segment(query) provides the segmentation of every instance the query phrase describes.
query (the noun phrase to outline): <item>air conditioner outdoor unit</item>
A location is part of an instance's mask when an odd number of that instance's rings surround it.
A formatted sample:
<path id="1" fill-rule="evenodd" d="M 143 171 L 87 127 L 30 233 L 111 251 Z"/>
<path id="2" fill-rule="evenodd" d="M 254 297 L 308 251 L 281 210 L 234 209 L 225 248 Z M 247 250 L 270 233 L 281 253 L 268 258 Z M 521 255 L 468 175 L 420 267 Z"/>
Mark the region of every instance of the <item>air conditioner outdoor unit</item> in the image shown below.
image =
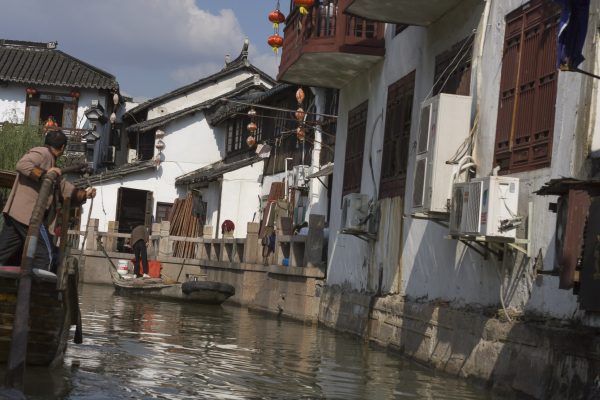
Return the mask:
<path id="1" fill-rule="evenodd" d="M 304 165 L 298 165 L 293 167 L 293 184 L 290 186 L 297 188 L 303 188 L 308 185 L 308 181 L 306 178 L 310 173 L 310 166 Z"/>
<path id="2" fill-rule="evenodd" d="M 507 237 L 512 238 L 516 237 L 516 227 L 521 219 L 518 214 L 519 179 L 514 177 L 496 176 L 475 179 L 467 183 L 456 183 L 453 187 L 453 195 L 452 208 L 450 216 L 450 233 L 481 236 L 498 237 Z M 462 202 L 455 201 L 462 195 Z"/>
<path id="3" fill-rule="evenodd" d="M 108 146 L 104 155 L 103 163 L 107 164 L 114 164 L 116 161 L 116 147 L 114 146 Z"/>
<path id="4" fill-rule="evenodd" d="M 420 121 L 413 181 L 414 183 L 413 192 L 412 213 L 417 215 L 432 216 L 442 213 L 446 215 L 449 211 L 449 201 L 448 197 L 454 165 L 447 164 L 470 134 L 471 97 L 447 94 L 441 94 L 423 102 L 421 108 Z"/>
<path id="5" fill-rule="evenodd" d="M 369 216 L 369 196 L 364 194 L 352 193 L 343 197 L 341 228 L 342 233 L 355 234 L 362 234 L 367 233 Z"/>
<path id="6" fill-rule="evenodd" d="M 129 149 L 128 153 L 127 162 L 130 163 L 131 163 L 137 160 L 137 151 L 134 149 Z"/>

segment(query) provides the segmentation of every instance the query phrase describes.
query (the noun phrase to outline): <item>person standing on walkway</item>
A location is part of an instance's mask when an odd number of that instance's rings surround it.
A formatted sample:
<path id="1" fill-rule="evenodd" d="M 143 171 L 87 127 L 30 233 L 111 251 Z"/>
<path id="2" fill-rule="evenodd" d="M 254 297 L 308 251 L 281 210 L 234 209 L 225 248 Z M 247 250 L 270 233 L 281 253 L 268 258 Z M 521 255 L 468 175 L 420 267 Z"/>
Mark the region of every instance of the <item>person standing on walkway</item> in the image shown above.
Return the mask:
<path id="1" fill-rule="evenodd" d="M 132 230 L 131 235 L 131 241 L 133 248 L 135 257 L 134 268 L 134 275 L 137 277 L 149 278 L 149 267 L 147 257 L 147 250 L 146 248 L 149 240 L 149 236 L 148 231 L 145 225 L 138 225 Z M 140 273 L 140 260 L 142 264 L 142 273 Z"/>
<path id="2" fill-rule="evenodd" d="M 95 188 L 79 189 L 75 188 L 70 182 L 60 178 L 61 170 L 56 165 L 56 159 L 63 154 L 67 141 L 66 135 L 61 130 L 49 131 L 45 138 L 45 146 L 35 147 L 29 150 L 16 164 L 17 175 L 3 211 L 4 225 L 0 235 L 0 265 L 4 265 L 10 260 L 22 253 L 28 231 L 28 227 L 39 192 L 45 175 L 51 171 L 55 172 L 59 177 L 57 181 L 55 193 L 49 196 L 46 211 L 45 220 L 40 226 L 40 241 L 37 245 L 33 263 L 34 267 L 53 271 L 56 259 L 55 254 L 55 247 L 52 236 L 56 216 L 53 211 L 56 205 L 57 197 L 70 197 L 73 204 L 78 205 L 95 196 L 96 192 Z"/>

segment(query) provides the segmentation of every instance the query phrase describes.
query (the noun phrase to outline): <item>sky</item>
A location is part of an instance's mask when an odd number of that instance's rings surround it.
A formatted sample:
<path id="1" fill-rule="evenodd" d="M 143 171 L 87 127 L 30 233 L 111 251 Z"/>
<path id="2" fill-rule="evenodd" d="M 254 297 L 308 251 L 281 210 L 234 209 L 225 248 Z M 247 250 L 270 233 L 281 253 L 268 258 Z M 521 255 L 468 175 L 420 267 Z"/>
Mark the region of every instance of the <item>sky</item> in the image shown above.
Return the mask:
<path id="1" fill-rule="evenodd" d="M 223 67 L 226 53 L 233 59 L 239 55 L 245 37 L 250 41 L 249 59 L 253 64 L 272 76 L 276 76 L 279 60 L 266 43 L 267 37 L 273 33 L 273 28 L 267 17 L 269 12 L 276 8 L 277 0 L 2 0 L 2 10 L 0 14 L 0 39 L 20 40 L 42 42 L 57 41 L 60 50 L 114 75 L 119 83 L 122 92 L 135 98 L 153 98 L 218 71 Z M 286 15 L 289 8 L 289 1 L 282 0 L 281 9 Z"/>

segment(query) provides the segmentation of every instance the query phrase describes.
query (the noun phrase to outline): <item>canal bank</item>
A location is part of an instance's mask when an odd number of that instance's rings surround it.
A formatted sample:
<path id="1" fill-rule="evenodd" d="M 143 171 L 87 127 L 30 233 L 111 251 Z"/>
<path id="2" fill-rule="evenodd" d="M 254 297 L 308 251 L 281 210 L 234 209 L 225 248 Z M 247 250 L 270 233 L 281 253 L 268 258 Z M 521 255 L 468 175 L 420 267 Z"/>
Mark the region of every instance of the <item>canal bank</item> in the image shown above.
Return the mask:
<path id="1" fill-rule="evenodd" d="M 223 253 L 214 259 L 189 260 L 160 256 L 164 276 L 175 279 L 197 278 L 228 283 L 236 287 L 236 294 L 228 301 L 238 305 L 312 323 L 320 323 L 334 330 L 353 334 L 405 355 L 417 361 L 456 376 L 479 382 L 502 391 L 523 393 L 536 399 L 572 399 L 591 398 L 596 378 L 600 370 L 600 340 L 595 329 L 579 326 L 562 321 L 521 317 L 510 322 L 501 314 L 489 309 L 455 308 L 446 302 L 411 301 L 401 296 L 378 296 L 367 293 L 347 290 L 339 286 L 326 286 L 323 271 L 314 267 L 288 267 L 233 261 L 222 257 Z M 99 250 L 86 250 L 81 276 L 84 283 L 110 284 L 109 263 Z M 131 254 L 112 252 L 108 254 L 115 260 L 131 258 Z M 219 247 L 225 249 L 225 239 L 221 239 Z"/>

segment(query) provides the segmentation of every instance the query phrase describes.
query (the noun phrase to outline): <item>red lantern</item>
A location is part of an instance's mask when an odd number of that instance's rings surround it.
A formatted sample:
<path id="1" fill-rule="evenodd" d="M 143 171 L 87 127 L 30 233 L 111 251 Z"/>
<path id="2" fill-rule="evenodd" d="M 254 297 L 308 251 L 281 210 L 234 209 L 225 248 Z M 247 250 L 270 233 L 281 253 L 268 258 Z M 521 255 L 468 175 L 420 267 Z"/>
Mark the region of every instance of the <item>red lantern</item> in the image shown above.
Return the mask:
<path id="1" fill-rule="evenodd" d="M 280 35 L 276 34 L 274 34 L 268 37 L 268 43 L 272 48 L 275 53 L 278 53 L 278 49 L 283 46 L 283 39 Z"/>
<path id="2" fill-rule="evenodd" d="M 250 148 L 254 147 L 256 144 L 256 140 L 255 136 L 251 135 L 249 135 L 246 140 L 247 144 Z"/>
<path id="3" fill-rule="evenodd" d="M 304 15 L 308 14 L 308 9 L 312 7 L 313 6 L 315 1 L 313 0 L 294 0 L 294 4 L 300 8 L 300 13 Z"/>
<path id="4" fill-rule="evenodd" d="M 296 133 L 296 134 L 298 140 L 302 141 L 304 140 L 306 135 L 305 131 L 303 127 L 298 127 Z"/>
<path id="5" fill-rule="evenodd" d="M 303 102 L 305 98 L 305 94 L 302 88 L 299 88 L 296 93 L 296 99 L 298 103 L 299 104 L 303 103 Z"/>
<path id="6" fill-rule="evenodd" d="M 76 91 L 72 91 L 71 93 L 70 91 L 70 96 L 74 98 L 78 98 L 80 95 L 80 93 Z"/>
<path id="7" fill-rule="evenodd" d="M 33 88 L 27 88 L 26 91 L 27 94 L 30 98 L 37 93 L 37 90 Z"/>
<path id="8" fill-rule="evenodd" d="M 271 11 L 268 16 L 269 21 L 273 23 L 274 30 L 275 29 L 279 28 L 279 24 L 285 22 L 285 15 L 278 9 Z"/>
<path id="9" fill-rule="evenodd" d="M 295 117 L 297 121 L 301 121 L 304 120 L 306 114 L 302 107 L 298 108 L 296 112 L 295 113 Z"/>
<path id="10" fill-rule="evenodd" d="M 250 122 L 247 126 L 247 130 L 252 134 L 253 134 L 257 131 L 257 127 L 256 123 L 252 122 Z"/>

